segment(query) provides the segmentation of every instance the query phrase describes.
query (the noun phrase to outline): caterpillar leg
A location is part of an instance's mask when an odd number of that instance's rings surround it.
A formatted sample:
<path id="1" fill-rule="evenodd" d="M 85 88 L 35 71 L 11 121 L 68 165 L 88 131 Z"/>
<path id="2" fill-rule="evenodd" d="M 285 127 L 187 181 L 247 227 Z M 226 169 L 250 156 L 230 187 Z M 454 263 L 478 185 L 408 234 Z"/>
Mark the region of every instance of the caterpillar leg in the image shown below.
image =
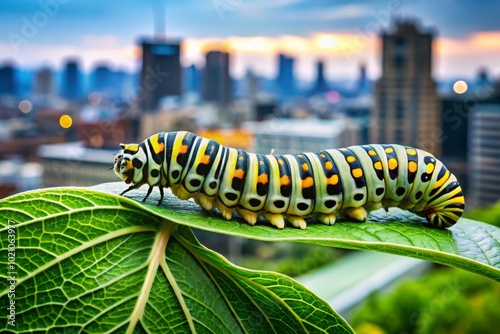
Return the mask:
<path id="1" fill-rule="evenodd" d="M 172 185 L 171 188 L 175 196 L 182 200 L 186 200 L 192 197 L 194 196 L 190 193 L 190 192 L 186 190 L 184 186 L 180 185 Z"/>
<path id="2" fill-rule="evenodd" d="M 273 225 L 277 227 L 279 229 L 283 229 L 285 225 L 284 218 L 282 214 L 278 214 L 266 213 L 263 215 L 266 220 L 268 220 Z"/>
<path id="3" fill-rule="evenodd" d="M 214 203 L 215 199 L 204 194 L 200 193 L 199 193 L 197 197 L 195 199 L 196 203 L 202 207 L 204 209 L 208 211 L 212 210 L 214 207 Z"/>
<path id="4" fill-rule="evenodd" d="M 132 184 L 132 185 L 127 188 L 127 189 L 120 193 L 120 196 L 122 196 L 126 193 L 132 190 L 139 188 L 142 185 L 136 184 Z"/>
<path id="5" fill-rule="evenodd" d="M 231 220 L 235 209 L 233 209 L 229 208 L 222 203 L 218 201 L 217 200 L 216 205 L 217 209 L 220 211 L 224 219 L 229 220 Z"/>
<path id="6" fill-rule="evenodd" d="M 320 213 L 315 215 L 315 217 L 322 223 L 329 226 L 334 224 L 337 218 L 335 214 L 325 214 Z"/>
<path id="7" fill-rule="evenodd" d="M 307 225 L 303 217 L 290 215 L 291 216 L 287 216 L 287 219 L 294 227 L 302 229 L 305 229 Z"/>
<path id="8" fill-rule="evenodd" d="M 258 213 L 243 209 L 237 209 L 237 211 L 243 218 L 247 223 L 253 226 L 254 225 L 255 225 L 259 216 L 259 214 Z"/>
<path id="9" fill-rule="evenodd" d="M 148 189 L 148 190 L 145 196 L 142 201 L 143 202 L 145 202 L 147 198 L 148 198 L 151 193 L 153 189 L 153 186 L 150 186 Z"/>
<path id="10" fill-rule="evenodd" d="M 160 206 L 163 200 L 164 196 L 164 191 L 162 186 L 161 185 L 159 186 L 160 198 L 158 202 L 158 206 Z"/>
<path id="11" fill-rule="evenodd" d="M 345 214 L 349 217 L 356 220 L 361 221 L 366 221 L 368 214 L 366 210 L 362 207 L 358 207 L 356 208 L 350 208 L 346 210 Z"/>

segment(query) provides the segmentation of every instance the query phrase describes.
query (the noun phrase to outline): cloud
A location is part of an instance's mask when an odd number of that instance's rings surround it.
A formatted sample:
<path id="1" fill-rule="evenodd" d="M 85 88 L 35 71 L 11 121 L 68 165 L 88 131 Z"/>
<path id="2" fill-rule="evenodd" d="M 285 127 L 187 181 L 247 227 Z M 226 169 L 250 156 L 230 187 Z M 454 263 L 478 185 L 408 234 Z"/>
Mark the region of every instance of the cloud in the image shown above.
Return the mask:
<path id="1" fill-rule="evenodd" d="M 280 14 L 280 20 L 301 21 L 309 21 L 313 22 L 324 21 L 328 22 L 338 20 L 344 20 L 368 16 L 370 12 L 370 7 L 366 5 L 356 4 L 350 4 L 341 6 L 322 8 L 310 8 L 304 9 L 304 8 L 292 10 L 286 13 Z"/>
<path id="2" fill-rule="evenodd" d="M 91 47 L 89 48 L 98 47 L 111 47 L 120 45 L 120 37 L 115 35 L 107 34 L 103 35 L 85 35 L 81 36 L 82 43 L 84 47 Z"/>
<path id="3" fill-rule="evenodd" d="M 435 43 L 436 62 L 438 63 L 436 74 L 439 76 L 449 75 L 449 73 L 454 73 L 459 76 L 468 77 L 472 77 L 476 75 L 479 68 L 484 67 L 489 69 L 499 76 L 500 72 L 500 64 L 497 57 L 500 53 L 500 31 L 486 31 L 472 34 L 464 38 L 448 38 L 444 37 L 438 38 Z"/>
<path id="4" fill-rule="evenodd" d="M 24 67 L 36 67 L 42 65 L 57 67 L 61 67 L 64 59 L 77 57 L 83 61 L 83 65 L 86 70 L 91 70 L 95 64 L 104 61 L 112 65 L 124 67 L 130 70 L 137 68 L 137 50 L 136 46 L 130 45 L 111 45 L 107 46 L 99 45 L 94 45 L 93 47 L 64 44 L 29 44 L 23 45 L 22 51 L 15 58 L 16 63 Z M 11 53 L 11 45 L 8 43 L 0 43 L 0 54 Z M 35 59 L 32 54 L 37 54 Z"/>

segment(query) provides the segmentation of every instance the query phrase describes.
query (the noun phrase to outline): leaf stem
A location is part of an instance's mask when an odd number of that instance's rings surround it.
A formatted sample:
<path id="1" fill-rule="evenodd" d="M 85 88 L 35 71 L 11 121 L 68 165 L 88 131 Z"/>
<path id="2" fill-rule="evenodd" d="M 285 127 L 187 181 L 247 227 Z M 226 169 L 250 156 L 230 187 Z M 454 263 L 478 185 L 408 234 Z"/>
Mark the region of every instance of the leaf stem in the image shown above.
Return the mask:
<path id="1" fill-rule="evenodd" d="M 131 315 L 129 325 L 126 332 L 127 334 L 132 333 L 138 322 L 142 317 L 158 268 L 165 254 L 165 252 L 169 239 L 176 224 L 168 220 L 164 220 L 161 224 L 149 259 L 148 260 L 148 270 L 134 309 Z"/>

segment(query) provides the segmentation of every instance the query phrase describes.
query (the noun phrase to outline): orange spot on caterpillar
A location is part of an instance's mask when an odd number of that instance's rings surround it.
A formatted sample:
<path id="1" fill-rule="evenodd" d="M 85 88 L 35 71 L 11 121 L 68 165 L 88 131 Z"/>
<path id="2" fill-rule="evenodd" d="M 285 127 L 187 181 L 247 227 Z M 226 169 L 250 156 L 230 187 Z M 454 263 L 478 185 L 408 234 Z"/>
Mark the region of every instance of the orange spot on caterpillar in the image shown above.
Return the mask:
<path id="1" fill-rule="evenodd" d="M 285 175 L 280 178 L 280 184 L 281 186 L 285 186 L 290 184 L 290 179 L 288 175 Z"/>
<path id="2" fill-rule="evenodd" d="M 245 172 L 243 169 L 239 169 L 235 170 L 233 177 L 240 178 L 238 179 L 243 179 Z"/>
<path id="3" fill-rule="evenodd" d="M 258 176 L 257 181 L 259 183 L 264 184 L 268 183 L 268 175 L 266 174 L 262 174 Z"/>
<path id="4" fill-rule="evenodd" d="M 328 162 L 325 162 L 324 166 L 326 170 L 331 170 L 333 167 L 333 165 L 331 161 L 326 161 Z"/>
<path id="5" fill-rule="evenodd" d="M 179 152 L 177 153 L 181 154 L 185 154 L 188 150 L 188 146 L 187 145 L 183 145 L 179 148 Z"/>
<path id="6" fill-rule="evenodd" d="M 382 170 L 382 165 L 380 161 L 378 161 L 374 163 L 374 168 L 378 170 Z"/>
<path id="7" fill-rule="evenodd" d="M 336 175 L 332 175 L 331 177 L 327 178 L 327 183 L 330 185 L 335 185 L 339 182 L 339 178 L 338 175 L 334 174 Z"/>
<path id="8" fill-rule="evenodd" d="M 394 158 L 390 158 L 388 162 L 388 165 L 390 170 L 395 170 L 393 169 L 397 168 L 398 164 L 397 160 Z"/>
<path id="9" fill-rule="evenodd" d="M 308 171 L 309 169 L 308 165 L 306 164 L 308 163 L 303 163 L 301 166 L 304 171 Z"/>
<path id="10" fill-rule="evenodd" d="M 417 163 L 414 161 L 409 161 L 408 164 L 408 168 L 409 172 L 413 173 L 416 172 L 417 168 Z"/>
<path id="11" fill-rule="evenodd" d="M 313 186 L 314 182 L 314 181 L 312 177 L 307 177 L 303 180 L 302 181 L 302 188 L 308 188 Z"/>
<path id="12" fill-rule="evenodd" d="M 350 163 L 352 163 L 357 160 L 356 159 L 354 156 L 349 156 L 345 159 Z"/>
<path id="13" fill-rule="evenodd" d="M 210 156 L 208 155 L 204 155 L 201 160 L 200 163 L 203 164 L 209 164 L 210 160 Z"/>
<path id="14" fill-rule="evenodd" d="M 356 178 L 358 178 L 362 176 L 363 174 L 363 172 L 361 168 L 356 168 L 352 170 L 352 176 Z"/>

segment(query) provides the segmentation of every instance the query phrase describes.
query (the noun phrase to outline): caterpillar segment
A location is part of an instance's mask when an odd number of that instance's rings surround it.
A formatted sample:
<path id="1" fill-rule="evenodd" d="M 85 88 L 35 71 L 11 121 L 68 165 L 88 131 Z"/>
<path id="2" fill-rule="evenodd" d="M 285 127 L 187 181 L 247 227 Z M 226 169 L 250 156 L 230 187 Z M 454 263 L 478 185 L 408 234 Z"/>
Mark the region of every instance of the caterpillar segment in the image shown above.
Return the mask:
<path id="1" fill-rule="evenodd" d="M 122 194 L 146 184 L 149 188 L 144 199 L 148 197 L 155 186 L 160 189 L 160 205 L 163 198 L 163 188 L 171 188 L 173 194 L 184 200 L 191 198 L 206 211 L 217 208 L 226 220 L 231 220 L 235 211 L 250 225 L 255 225 L 261 216 L 279 229 L 285 228 L 285 221 L 298 228 L 307 228 L 305 217 L 314 217 L 323 224 L 332 225 L 339 218 L 349 218 L 365 222 L 370 211 L 392 207 L 399 207 L 425 217 L 430 225 L 439 228 L 451 227 L 460 218 L 464 209 L 464 196 L 455 176 L 438 160 L 430 153 L 415 148 L 399 145 L 364 145 L 291 155 L 261 155 L 223 146 L 212 140 L 200 137 L 188 132 L 161 132 L 150 137 L 138 144 L 120 144 L 121 151 L 115 156 L 114 172 L 126 183 L 130 185 Z"/>

